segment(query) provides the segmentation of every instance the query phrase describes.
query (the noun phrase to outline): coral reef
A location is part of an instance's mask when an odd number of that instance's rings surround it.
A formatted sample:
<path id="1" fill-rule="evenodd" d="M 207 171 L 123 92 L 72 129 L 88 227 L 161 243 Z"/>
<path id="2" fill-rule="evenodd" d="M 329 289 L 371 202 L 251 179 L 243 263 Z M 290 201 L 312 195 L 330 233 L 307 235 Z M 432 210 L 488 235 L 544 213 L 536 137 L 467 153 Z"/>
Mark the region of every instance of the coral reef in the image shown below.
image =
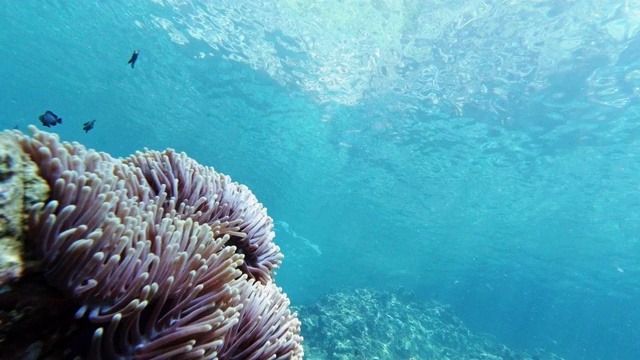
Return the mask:
<path id="1" fill-rule="evenodd" d="M 280 264 L 282 256 L 273 241 L 273 223 L 266 210 L 246 187 L 172 150 L 140 152 L 126 159 L 115 159 L 106 154 L 87 149 L 76 143 L 60 142 L 58 137 L 32 128 L 33 138 L 16 131 L 6 133 L 34 163 L 51 190 L 47 199 L 30 207 L 28 212 L 27 243 L 37 265 L 33 275 L 21 277 L 17 283 L 6 285 L 0 297 L 0 320 L 11 325 L 0 333 L 0 353 L 12 352 L 15 357 L 48 358 L 74 357 L 96 359 L 132 358 L 145 359 L 302 359 L 300 322 L 290 310 L 288 297 L 273 282 L 271 273 Z M 58 322 L 62 328 L 51 329 L 45 339 L 34 336 L 18 347 L 9 341 L 15 333 L 6 329 L 20 329 L 33 320 L 42 300 L 50 301 L 62 318 Z M 34 294 L 22 299 L 19 294 Z"/>
<path id="2" fill-rule="evenodd" d="M 540 350 L 532 355 L 508 349 L 505 345 L 496 344 L 494 339 L 471 333 L 458 318 L 454 316 L 451 309 L 435 302 L 418 302 L 414 295 L 408 291 L 382 292 L 366 289 L 359 289 L 352 291 L 336 293 L 325 297 L 313 305 L 304 306 L 299 309 L 299 315 L 305 325 L 303 332 L 305 336 L 305 358 L 310 360 L 399 360 L 438 359 L 473 360 L 486 359 L 537 360 L 561 360 L 556 355 L 545 353 Z"/>

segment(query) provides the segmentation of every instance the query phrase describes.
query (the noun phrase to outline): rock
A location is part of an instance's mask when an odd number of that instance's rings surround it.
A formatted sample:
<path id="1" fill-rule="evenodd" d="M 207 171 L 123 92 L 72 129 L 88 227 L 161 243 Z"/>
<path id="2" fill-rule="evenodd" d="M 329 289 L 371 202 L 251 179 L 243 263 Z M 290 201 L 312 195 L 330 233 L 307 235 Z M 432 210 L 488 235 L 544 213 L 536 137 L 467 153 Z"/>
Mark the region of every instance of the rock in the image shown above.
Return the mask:
<path id="1" fill-rule="evenodd" d="M 25 235 L 28 218 L 28 208 L 38 202 L 44 201 L 48 197 L 49 189 L 48 185 L 38 174 L 38 169 L 8 132 L 0 133 L 0 286 L 5 285 L 21 277 L 25 268 Z"/>

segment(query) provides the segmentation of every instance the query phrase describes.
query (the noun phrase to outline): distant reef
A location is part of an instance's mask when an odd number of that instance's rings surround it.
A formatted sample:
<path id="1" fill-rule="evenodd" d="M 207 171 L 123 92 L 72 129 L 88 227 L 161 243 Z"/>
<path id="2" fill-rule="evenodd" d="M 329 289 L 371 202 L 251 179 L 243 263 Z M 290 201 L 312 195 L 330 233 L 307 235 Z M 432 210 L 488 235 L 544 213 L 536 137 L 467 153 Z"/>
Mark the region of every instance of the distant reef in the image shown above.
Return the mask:
<path id="1" fill-rule="evenodd" d="M 299 316 L 304 325 L 302 332 L 305 338 L 305 359 L 310 360 L 457 360 L 562 360 L 558 356 L 539 350 L 532 354 L 511 350 L 497 343 L 495 339 L 471 333 L 453 313 L 451 308 L 432 301 L 418 301 L 411 292 L 402 289 L 392 292 L 383 292 L 366 289 L 341 292 L 326 296 L 313 305 L 298 307 Z"/>

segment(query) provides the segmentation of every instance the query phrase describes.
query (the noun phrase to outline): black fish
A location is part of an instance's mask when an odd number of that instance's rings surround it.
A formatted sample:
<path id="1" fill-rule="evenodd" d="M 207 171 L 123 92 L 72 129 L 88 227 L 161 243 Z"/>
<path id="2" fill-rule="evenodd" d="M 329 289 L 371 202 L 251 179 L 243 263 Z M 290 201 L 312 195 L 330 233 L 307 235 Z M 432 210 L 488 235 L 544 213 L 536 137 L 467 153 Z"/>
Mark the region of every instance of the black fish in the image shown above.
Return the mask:
<path id="1" fill-rule="evenodd" d="M 44 113 L 44 114 L 39 116 L 39 119 L 45 127 L 56 126 L 54 125 L 60 124 L 62 123 L 62 119 L 52 112 L 48 110 Z"/>
<path id="2" fill-rule="evenodd" d="M 88 122 L 85 122 L 83 125 L 83 129 L 87 134 L 89 130 L 93 129 L 94 125 L 94 124 L 96 120 L 95 119 Z"/>
<path id="3" fill-rule="evenodd" d="M 131 64 L 131 68 L 134 68 L 134 66 L 137 60 L 139 55 L 139 51 L 137 50 L 135 50 L 132 55 L 129 61 L 128 60 L 128 64 Z"/>

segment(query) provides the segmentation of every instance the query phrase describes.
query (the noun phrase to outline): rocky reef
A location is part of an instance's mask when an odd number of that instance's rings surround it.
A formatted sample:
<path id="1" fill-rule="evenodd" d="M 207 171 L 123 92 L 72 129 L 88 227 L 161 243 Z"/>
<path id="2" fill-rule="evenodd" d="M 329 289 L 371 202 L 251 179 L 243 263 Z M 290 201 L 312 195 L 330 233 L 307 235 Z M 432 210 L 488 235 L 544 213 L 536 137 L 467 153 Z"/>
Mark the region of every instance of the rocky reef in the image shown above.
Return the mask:
<path id="1" fill-rule="evenodd" d="M 38 174 L 38 169 L 36 165 L 22 150 L 13 137 L 6 134 L 0 134 L 0 277 L 0 287 L 22 276 L 27 265 L 25 257 L 25 250 L 26 228 L 28 217 L 28 209 L 37 203 L 43 201 L 47 198 L 49 191 L 48 185 Z"/>

